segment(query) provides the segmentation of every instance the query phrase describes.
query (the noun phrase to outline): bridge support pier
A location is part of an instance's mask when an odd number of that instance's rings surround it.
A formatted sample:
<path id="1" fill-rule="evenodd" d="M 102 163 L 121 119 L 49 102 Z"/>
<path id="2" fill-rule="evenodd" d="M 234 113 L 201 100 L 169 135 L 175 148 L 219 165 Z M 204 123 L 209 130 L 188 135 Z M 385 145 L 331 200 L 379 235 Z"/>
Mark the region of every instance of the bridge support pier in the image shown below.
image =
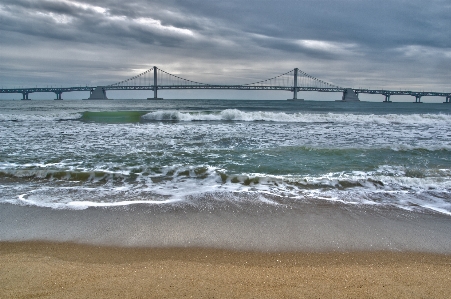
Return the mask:
<path id="1" fill-rule="evenodd" d="M 87 99 L 84 100 L 108 100 L 108 99 L 106 95 L 106 91 L 104 87 L 100 86 L 99 86 L 94 89 L 90 91 L 90 97 Z"/>
<path id="2" fill-rule="evenodd" d="M 358 97 L 358 94 L 351 88 L 346 88 L 343 90 L 343 94 L 341 102 L 355 102 L 360 101 Z M 341 100 L 336 100 L 339 101 Z"/>
<path id="3" fill-rule="evenodd" d="M 158 98 L 157 92 L 158 88 L 157 76 L 157 72 L 158 68 L 155 66 L 153 67 L 154 71 L 154 87 L 153 85 L 154 97 L 152 98 L 147 98 L 147 100 L 163 100 L 163 98 Z"/>
<path id="4" fill-rule="evenodd" d="M 56 99 L 54 100 L 62 100 L 62 93 L 64 92 L 60 91 L 57 91 L 59 92 L 55 92 L 56 96 Z"/>
<path id="5" fill-rule="evenodd" d="M 424 103 L 422 102 L 421 101 L 421 97 L 423 96 L 419 95 L 414 95 L 415 97 L 415 102 L 413 103 Z"/>
<path id="6" fill-rule="evenodd" d="M 22 94 L 23 96 L 22 100 L 32 100 L 30 99 L 29 98 L 29 93 L 27 92 L 23 92 Z"/>
<path id="7" fill-rule="evenodd" d="M 442 103 L 451 103 L 451 95 L 446 97 L 446 101 Z"/>
<path id="8" fill-rule="evenodd" d="M 393 101 L 390 101 L 390 94 L 384 94 L 385 98 L 386 99 L 382 102 L 386 103 L 390 103 Z"/>

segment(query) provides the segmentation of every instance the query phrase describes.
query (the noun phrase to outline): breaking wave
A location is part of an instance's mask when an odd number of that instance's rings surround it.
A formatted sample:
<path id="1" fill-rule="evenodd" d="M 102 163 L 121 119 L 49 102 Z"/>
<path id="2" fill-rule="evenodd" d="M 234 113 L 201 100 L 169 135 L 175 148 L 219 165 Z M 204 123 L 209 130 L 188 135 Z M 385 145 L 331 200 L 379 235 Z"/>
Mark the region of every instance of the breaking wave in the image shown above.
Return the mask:
<path id="1" fill-rule="evenodd" d="M 170 207 L 174 205 L 186 205 L 203 207 L 201 198 L 206 196 L 214 199 L 219 205 L 225 202 L 241 203 L 248 202 L 250 198 L 254 204 L 283 206 L 289 208 L 298 202 L 319 200 L 354 205 L 391 206 L 411 211 L 431 211 L 451 216 L 451 189 L 448 183 L 451 176 L 451 169 L 439 169 L 434 173 L 425 174 L 398 166 L 383 165 L 372 171 L 364 172 L 360 171 L 329 173 L 315 176 L 303 175 L 271 175 L 260 173 L 248 173 L 234 174 L 218 168 L 205 165 L 196 166 L 174 166 L 155 169 L 143 167 L 120 172 L 104 171 L 87 171 L 35 169 L 5 169 L 0 172 L 0 189 L 4 194 L 2 202 L 31 205 L 61 209 L 82 209 L 90 207 L 112 207 L 139 204 L 161 205 Z M 15 188 L 7 188 L 12 183 Z"/>
<path id="2" fill-rule="evenodd" d="M 280 122 L 317 123 L 345 123 L 362 124 L 366 123 L 387 124 L 395 123 L 398 124 L 423 125 L 428 124 L 451 125 L 451 115 L 447 114 L 415 114 L 407 115 L 393 114 L 377 115 L 373 114 L 325 113 L 295 113 L 273 112 L 258 111 L 252 112 L 247 112 L 236 109 L 227 109 L 219 112 L 212 112 L 208 111 L 198 112 L 164 111 L 160 111 L 150 112 L 142 116 L 143 121 L 243 121 L 248 122 L 257 121 Z"/>

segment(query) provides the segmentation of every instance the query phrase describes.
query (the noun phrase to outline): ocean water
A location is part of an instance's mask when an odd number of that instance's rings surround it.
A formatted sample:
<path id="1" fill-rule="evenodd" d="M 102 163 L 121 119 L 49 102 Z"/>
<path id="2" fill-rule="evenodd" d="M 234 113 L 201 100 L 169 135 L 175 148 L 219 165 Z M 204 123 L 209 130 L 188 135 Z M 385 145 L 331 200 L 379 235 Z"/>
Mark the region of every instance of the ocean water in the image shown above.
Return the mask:
<path id="1" fill-rule="evenodd" d="M 92 207 L 130 207 L 134 205 L 158 206 L 163 209 L 212 210 L 231 205 L 248 209 L 292 209 L 304 204 L 338 203 L 352 207 L 377 207 L 451 216 L 451 104 L 309 102 L 236 100 L 181 100 L 39 101 L 30 101 L 0 101 L 0 203 L 65 210 L 82 210 Z"/>

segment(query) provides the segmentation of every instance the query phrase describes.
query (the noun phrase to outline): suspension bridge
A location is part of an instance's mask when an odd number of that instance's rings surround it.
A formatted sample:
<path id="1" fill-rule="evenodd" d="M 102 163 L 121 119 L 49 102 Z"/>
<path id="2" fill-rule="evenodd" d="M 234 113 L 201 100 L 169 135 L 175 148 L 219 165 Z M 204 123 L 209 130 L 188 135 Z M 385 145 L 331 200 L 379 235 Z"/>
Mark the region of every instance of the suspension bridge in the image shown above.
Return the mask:
<path id="1" fill-rule="evenodd" d="M 104 100 L 108 99 L 106 93 L 109 90 L 121 90 L 125 91 L 140 90 L 149 90 L 153 91 L 153 96 L 148 100 L 159 100 L 158 93 L 159 90 L 203 89 L 212 90 L 269 90 L 288 91 L 293 93 L 293 97 L 287 100 L 296 100 L 303 101 L 303 99 L 298 99 L 298 93 L 304 91 L 331 92 L 337 92 L 342 93 L 341 101 L 345 102 L 354 101 L 359 101 L 358 94 L 378 94 L 385 97 L 383 102 L 390 103 L 391 96 L 398 95 L 405 95 L 415 97 L 415 103 L 421 103 L 421 98 L 425 96 L 444 97 L 446 103 L 451 103 L 451 93 L 439 92 L 428 92 L 376 89 L 366 89 L 344 88 L 324 81 L 308 74 L 297 68 L 271 78 L 250 83 L 231 85 L 224 85 L 201 83 L 183 78 L 165 71 L 155 66 L 146 71 L 125 80 L 112 84 L 104 86 L 52 87 L 47 87 L 0 89 L 0 93 L 17 93 L 22 94 L 22 100 L 30 100 L 29 95 L 30 93 L 46 92 L 55 93 L 57 100 L 62 100 L 62 94 L 66 92 L 83 91 L 89 91 L 89 100 Z"/>

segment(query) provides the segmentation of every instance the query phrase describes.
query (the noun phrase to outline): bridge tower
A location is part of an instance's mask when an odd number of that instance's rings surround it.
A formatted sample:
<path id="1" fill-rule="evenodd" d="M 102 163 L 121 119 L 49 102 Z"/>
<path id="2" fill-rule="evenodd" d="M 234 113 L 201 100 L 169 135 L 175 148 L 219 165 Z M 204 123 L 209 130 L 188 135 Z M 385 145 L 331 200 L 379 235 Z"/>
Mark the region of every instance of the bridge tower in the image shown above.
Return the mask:
<path id="1" fill-rule="evenodd" d="M 297 81 L 299 68 L 295 68 L 294 71 L 294 76 L 293 93 L 293 97 L 292 99 L 288 99 L 289 101 L 293 100 L 294 101 L 304 101 L 304 99 L 299 99 L 297 98 L 298 86 Z"/>
<path id="2" fill-rule="evenodd" d="M 157 96 L 157 68 L 158 67 L 154 66 L 154 97 L 156 100 Z"/>
<path id="3" fill-rule="evenodd" d="M 446 101 L 442 103 L 451 103 L 451 95 L 447 95 L 449 96 L 446 96 Z"/>
<path id="4" fill-rule="evenodd" d="M 158 68 L 155 66 L 153 67 L 154 71 L 154 83 L 153 87 L 154 93 L 154 97 L 152 98 L 147 98 L 147 100 L 163 100 L 163 98 L 158 98 L 157 93 L 158 88 L 157 73 Z"/>

